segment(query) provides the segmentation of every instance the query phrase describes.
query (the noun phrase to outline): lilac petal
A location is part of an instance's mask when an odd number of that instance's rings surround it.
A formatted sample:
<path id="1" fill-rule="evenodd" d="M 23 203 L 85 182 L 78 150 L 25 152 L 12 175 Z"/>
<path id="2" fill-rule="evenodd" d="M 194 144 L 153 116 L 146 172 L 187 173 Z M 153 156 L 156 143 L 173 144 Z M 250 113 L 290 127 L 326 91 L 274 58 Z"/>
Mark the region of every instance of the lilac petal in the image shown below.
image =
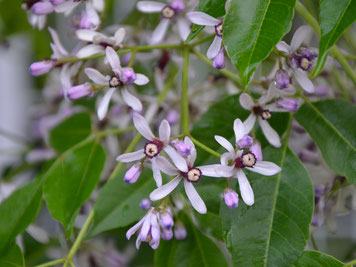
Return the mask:
<path id="1" fill-rule="evenodd" d="M 225 138 L 217 135 L 214 136 L 214 137 L 217 142 L 222 146 L 229 152 L 233 154 L 234 154 L 234 149 L 230 142 Z"/>
<path id="2" fill-rule="evenodd" d="M 164 150 L 173 162 L 178 169 L 183 172 L 187 172 L 188 170 L 187 164 L 184 158 L 172 147 L 168 145 L 164 147 Z"/>
<path id="3" fill-rule="evenodd" d="M 221 21 L 205 13 L 201 12 L 190 12 L 186 14 L 187 18 L 193 23 L 198 25 L 209 26 L 213 26 L 218 25 Z"/>
<path id="4" fill-rule="evenodd" d="M 46 15 L 51 13 L 55 10 L 54 9 L 53 5 L 49 2 L 37 2 L 37 3 L 33 5 L 32 10 L 33 14 L 38 15 Z"/>
<path id="5" fill-rule="evenodd" d="M 284 52 L 288 54 L 290 54 L 291 48 L 290 50 L 290 46 L 286 43 L 287 42 L 281 41 L 276 45 L 277 50 Z"/>
<path id="6" fill-rule="evenodd" d="M 115 39 L 114 44 L 115 46 L 119 46 L 123 40 L 125 36 L 126 32 L 124 28 L 120 28 L 115 32 L 114 37 L 114 41 Z"/>
<path id="7" fill-rule="evenodd" d="M 142 104 L 140 100 L 135 96 L 129 92 L 126 88 L 123 88 L 121 91 L 121 92 L 123 99 L 128 106 L 129 106 L 134 110 L 138 112 L 140 112 L 142 109 Z"/>
<path id="8" fill-rule="evenodd" d="M 106 58 L 108 61 L 113 71 L 116 70 L 122 71 L 121 70 L 121 66 L 119 57 L 115 51 L 112 47 L 108 46 L 105 51 L 106 53 Z"/>
<path id="9" fill-rule="evenodd" d="M 177 21 L 177 25 L 179 34 L 183 42 L 184 41 L 187 39 L 187 38 L 190 32 L 190 27 L 186 21 L 185 19 L 181 18 L 180 17 Z"/>
<path id="10" fill-rule="evenodd" d="M 148 212 L 147 216 L 144 221 L 141 228 L 140 235 L 141 241 L 146 241 L 147 236 L 151 227 L 151 217 L 155 215 L 152 214 L 152 209 Z"/>
<path id="11" fill-rule="evenodd" d="M 245 134 L 245 130 L 244 125 L 240 119 L 235 119 L 234 122 L 233 128 L 234 130 L 236 143 L 243 138 L 246 133 Z"/>
<path id="12" fill-rule="evenodd" d="M 139 150 L 134 152 L 123 154 L 117 157 L 116 160 L 120 162 L 130 162 L 139 160 L 145 157 L 144 150 L 145 149 L 141 149 Z"/>
<path id="13" fill-rule="evenodd" d="M 248 134 L 252 129 L 255 123 L 256 119 L 256 115 L 253 113 L 252 112 L 246 120 L 245 120 L 243 124 L 244 124 L 245 133 Z"/>
<path id="14" fill-rule="evenodd" d="M 144 85 L 148 83 L 149 81 L 148 77 L 142 74 L 138 73 L 136 73 L 136 78 L 134 82 L 137 85 Z"/>
<path id="15" fill-rule="evenodd" d="M 220 49 L 222 42 L 222 38 L 218 36 L 215 36 L 215 37 L 207 52 L 207 56 L 210 60 L 211 59 L 217 56 L 220 50 Z"/>
<path id="16" fill-rule="evenodd" d="M 104 119 L 107 113 L 108 108 L 110 101 L 111 98 L 116 89 L 117 88 L 110 88 L 105 94 L 99 105 L 97 113 L 98 113 L 98 117 L 100 121 L 101 120 Z"/>
<path id="17" fill-rule="evenodd" d="M 192 205 L 199 213 L 204 214 L 207 212 L 207 209 L 204 202 L 201 198 L 191 182 L 189 182 L 186 180 L 184 180 L 184 185 L 186 194 Z"/>
<path id="18" fill-rule="evenodd" d="M 163 3 L 152 1 L 139 1 L 136 6 L 138 10 L 144 13 L 152 13 L 161 12 L 162 10 L 165 6 L 165 4 Z"/>
<path id="19" fill-rule="evenodd" d="M 165 144 L 169 144 L 170 140 L 171 129 L 169 124 L 167 120 L 163 120 L 160 125 L 159 128 L 159 139 Z"/>
<path id="20" fill-rule="evenodd" d="M 239 98 L 240 105 L 245 109 L 247 110 L 251 110 L 255 105 L 254 101 L 253 100 L 250 95 L 246 93 L 242 93 Z"/>
<path id="21" fill-rule="evenodd" d="M 241 194 L 241 196 L 246 205 L 251 206 L 254 204 L 254 194 L 251 186 L 245 174 L 242 170 L 238 170 L 237 172 L 237 176 L 240 190 Z"/>
<path id="22" fill-rule="evenodd" d="M 90 24 L 96 27 L 101 24 L 100 18 L 97 12 L 91 3 L 87 3 L 86 6 L 86 13 L 88 18 L 90 18 Z"/>
<path id="23" fill-rule="evenodd" d="M 294 75 L 297 81 L 303 89 L 309 93 L 314 93 L 315 89 L 313 84 L 309 78 L 308 78 L 306 73 L 303 70 L 299 69 L 295 69 L 294 71 Z"/>
<path id="24" fill-rule="evenodd" d="M 103 75 L 97 70 L 92 68 L 85 68 L 84 72 L 85 72 L 89 79 L 93 81 L 95 83 L 99 85 L 108 85 L 109 79 L 107 78 Z"/>
<path id="25" fill-rule="evenodd" d="M 220 160 L 221 164 L 228 166 L 229 165 L 229 161 L 234 160 L 235 158 L 235 151 L 234 153 L 228 152 L 224 153 L 221 156 Z"/>
<path id="26" fill-rule="evenodd" d="M 147 216 L 147 213 L 142 219 L 127 231 L 126 236 L 128 240 L 129 240 L 134 233 L 141 227 Z"/>
<path id="27" fill-rule="evenodd" d="M 281 168 L 277 165 L 274 163 L 266 161 L 257 161 L 255 165 L 252 167 L 245 167 L 249 170 L 263 175 L 270 176 L 274 175 L 280 172 L 281 170 Z"/>
<path id="28" fill-rule="evenodd" d="M 184 139 L 184 143 L 190 146 L 191 150 L 190 149 L 190 154 L 187 158 L 188 165 L 193 166 L 195 162 L 197 156 L 197 152 L 194 144 L 191 139 L 187 136 Z"/>
<path id="29" fill-rule="evenodd" d="M 168 183 L 154 190 L 150 195 L 150 199 L 153 201 L 159 200 L 165 197 L 171 193 L 178 185 L 182 178 L 179 174 L 178 176 L 173 179 Z"/>
<path id="30" fill-rule="evenodd" d="M 142 241 L 141 240 L 140 236 L 138 234 L 136 241 L 136 245 L 137 251 L 139 249 Z"/>
<path id="31" fill-rule="evenodd" d="M 160 170 L 166 174 L 169 175 L 174 176 L 172 175 L 177 175 L 179 174 L 179 170 L 172 165 L 167 159 L 161 156 L 158 156 L 156 160 L 157 165 Z"/>
<path id="32" fill-rule="evenodd" d="M 82 48 L 76 53 L 76 57 L 81 58 L 85 58 L 93 55 L 98 54 L 104 53 L 104 49 L 101 45 L 91 44 Z"/>
<path id="33" fill-rule="evenodd" d="M 262 161 L 263 159 L 262 151 L 260 143 L 258 141 L 250 147 L 250 152 L 252 152 L 255 156 L 257 161 Z"/>
<path id="34" fill-rule="evenodd" d="M 276 88 L 274 83 L 271 83 L 267 91 L 268 92 L 264 94 L 259 98 L 258 103 L 260 106 L 264 106 L 265 104 L 271 100 L 276 96 L 277 90 L 280 91 L 285 91 Z"/>
<path id="35" fill-rule="evenodd" d="M 258 118 L 259 123 L 264 134 L 269 143 L 275 147 L 277 147 L 277 148 L 281 146 L 280 138 L 277 132 L 272 128 L 268 122 L 268 121 L 261 119 L 263 118 Z"/>
<path id="36" fill-rule="evenodd" d="M 168 27 L 170 20 L 168 19 L 161 19 L 160 23 L 158 25 L 153 32 L 152 35 L 150 42 L 151 45 L 154 45 L 160 43 L 163 39 L 165 35 L 168 28 Z"/>
<path id="37" fill-rule="evenodd" d="M 302 43 L 306 38 L 310 31 L 310 29 L 309 27 L 305 25 L 306 26 L 302 26 L 297 29 L 292 38 L 290 47 L 291 51 L 291 52 L 295 52 L 300 46 Z"/>
<path id="38" fill-rule="evenodd" d="M 161 187 L 162 185 L 162 177 L 161 172 L 157 164 L 156 159 L 157 158 L 152 158 L 151 161 L 152 162 L 152 166 L 153 176 L 156 182 L 157 187 Z"/>
<path id="39" fill-rule="evenodd" d="M 64 47 L 62 45 L 59 39 L 58 35 L 56 31 L 50 27 L 48 29 L 51 35 L 52 39 L 57 51 L 58 51 L 60 55 L 64 56 L 68 54 L 68 53 Z"/>
<path id="40" fill-rule="evenodd" d="M 214 164 L 212 165 L 201 166 L 197 167 L 197 168 L 201 170 L 201 171 L 204 176 L 215 177 L 231 177 L 232 175 L 232 171 L 231 167 L 219 164 Z"/>
<path id="41" fill-rule="evenodd" d="M 80 29 L 75 32 L 75 33 L 78 39 L 79 38 L 81 40 L 89 42 L 92 42 L 94 37 L 97 33 L 96 31 L 85 29 Z"/>
<path id="42" fill-rule="evenodd" d="M 155 137 L 152 132 L 145 118 L 141 115 L 137 113 L 135 113 L 133 117 L 133 122 L 135 127 L 140 134 L 148 140 L 152 141 Z"/>

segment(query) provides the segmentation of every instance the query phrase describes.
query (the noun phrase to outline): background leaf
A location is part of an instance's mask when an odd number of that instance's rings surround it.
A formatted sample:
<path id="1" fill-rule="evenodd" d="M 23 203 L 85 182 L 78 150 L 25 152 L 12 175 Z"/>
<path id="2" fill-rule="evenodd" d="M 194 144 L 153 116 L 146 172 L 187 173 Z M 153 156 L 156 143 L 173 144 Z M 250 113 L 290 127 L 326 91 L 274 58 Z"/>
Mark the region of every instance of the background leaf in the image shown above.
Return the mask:
<path id="1" fill-rule="evenodd" d="M 329 49 L 333 46 L 343 33 L 356 19 L 356 1 L 350 0 L 321 0 L 319 7 L 319 20 L 321 32 L 321 37 L 319 45 L 319 50 L 318 61 L 316 65 L 314 70 L 313 77 L 316 77 L 321 71 L 325 63 L 328 53 Z"/>
<path id="2" fill-rule="evenodd" d="M 227 49 L 228 54 L 234 64 L 240 72 L 242 82 L 246 88 L 248 84 L 251 76 L 256 69 L 259 63 L 266 58 L 275 46 L 290 29 L 292 20 L 294 14 L 295 0 L 286 0 L 282 1 L 278 0 L 231 0 L 223 25 L 223 35 L 224 43 Z"/>
<path id="3" fill-rule="evenodd" d="M 1 257 L 0 258 L 0 266 L 3 267 L 23 267 L 24 265 L 24 258 L 21 250 L 17 244 L 14 244 L 5 256 Z"/>
<path id="4" fill-rule="evenodd" d="M 280 173 L 274 176 L 263 176 L 250 172 L 247 175 L 255 194 L 255 202 L 253 206 L 249 207 L 244 204 L 241 200 L 237 209 L 230 210 L 222 201 L 220 212 L 223 222 L 224 231 L 226 244 L 232 255 L 232 259 L 235 266 L 290 266 L 296 263 L 301 255 L 309 237 L 309 226 L 312 217 L 314 200 L 313 193 L 313 189 L 309 175 L 296 155 L 285 145 L 283 148 L 277 149 L 270 147 L 264 150 L 264 160 L 271 161 L 279 165 L 283 169 Z"/>
<path id="5" fill-rule="evenodd" d="M 344 264 L 333 257 L 329 255 L 316 251 L 304 251 L 296 266 L 299 267 L 329 267 L 327 266 L 334 267 L 345 266 Z"/>
<path id="6" fill-rule="evenodd" d="M 52 216 L 63 224 L 65 228 L 67 236 L 69 237 L 76 217 L 80 208 L 89 197 L 96 186 L 98 182 L 105 163 L 105 153 L 102 147 L 98 144 L 94 142 L 85 142 L 69 150 L 58 158 L 46 174 L 43 188 L 45 201 Z"/>
<path id="7" fill-rule="evenodd" d="M 296 119 L 305 129 L 309 134 L 320 150 L 325 161 L 337 174 L 345 176 L 352 183 L 356 184 L 356 132 L 355 128 L 356 108 L 353 104 L 342 100 L 323 100 L 325 101 L 313 102 L 306 101 L 300 108 L 296 114 Z"/>

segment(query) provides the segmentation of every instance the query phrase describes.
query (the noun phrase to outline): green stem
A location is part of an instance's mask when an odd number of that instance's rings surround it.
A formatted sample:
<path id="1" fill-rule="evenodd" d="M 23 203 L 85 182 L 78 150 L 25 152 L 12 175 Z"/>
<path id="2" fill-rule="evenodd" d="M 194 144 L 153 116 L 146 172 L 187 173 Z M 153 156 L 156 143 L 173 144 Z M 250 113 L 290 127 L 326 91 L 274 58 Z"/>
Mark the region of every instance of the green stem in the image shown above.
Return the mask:
<path id="1" fill-rule="evenodd" d="M 65 262 L 65 259 L 58 259 L 53 261 L 52 261 L 42 264 L 34 266 L 37 267 L 46 267 L 53 266 L 57 264 L 60 264 Z"/>
<path id="2" fill-rule="evenodd" d="M 189 136 L 195 145 L 196 145 L 207 152 L 216 157 L 219 158 L 221 157 L 221 155 L 212 149 L 205 145 L 200 142 L 190 135 Z"/>
<path id="3" fill-rule="evenodd" d="M 182 121 L 183 131 L 186 135 L 190 133 L 189 126 L 189 105 L 188 90 L 189 80 L 188 82 L 189 68 L 189 49 L 187 46 L 183 51 L 183 55 L 184 61 L 183 65 L 182 84 L 182 94 L 181 99 L 182 103 L 181 110 L 182 117 L 181 119 Z"/>
<path id="4" fill-rule="evenodd" d="M 204 37 L 197 41 L 191 44 L 190 43 L 190 47 L 194 47 L 209 40 L 213 38 L 216 34 L 215 33 Z"/>
<path id="5" fill-rule="evenodd" d="M 136 57 L 137 51 L 137 49 L 133 49 L 132 52 L 131 57 L 129 63 L 127 67 L 131 67 L 132 66 L 134 61 Z"/>

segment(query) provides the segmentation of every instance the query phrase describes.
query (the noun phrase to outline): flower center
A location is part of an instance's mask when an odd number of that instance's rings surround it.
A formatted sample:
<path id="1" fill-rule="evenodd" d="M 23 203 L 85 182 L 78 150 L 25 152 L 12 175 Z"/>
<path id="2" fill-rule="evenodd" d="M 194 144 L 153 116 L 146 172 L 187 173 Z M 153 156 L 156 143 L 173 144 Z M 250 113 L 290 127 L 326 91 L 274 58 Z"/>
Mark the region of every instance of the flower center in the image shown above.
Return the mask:
<path id="1" fill-rule="evenodd" d="M 223 32 L 222 23 L 222 22 L 216 25 L 215 26 L 215 31 L 217 36 L 222 37 Z"/>
<path id="2" fill-rule="evenodd" d="M 151 159 L 155 157 L 159 154 L 162 149 L 164 145 L 160 140 L 156 139 L 151 142 L 146 143 L 144 148 L 144 152 L 147 157 Z"/>
<path id="3" fill-rule="evenodd" d="M 305 57 L 301 57 L 299 60 L 299 67 L 305 71 L 307 71 L 311 68 L 312 64 L 312 62 Z"/>
<path id="4" fill-rule="evenodd" d="M 243 154 L 242 155 L 242 156 L 235 159 L 235 166 L 236 168 L 253 167 L 256 163 L 256 156 L 251 152 L 247 152 Z"/>
<path id="5" fill-rule="evenodd" d="M 201 173 L 200 169 L 196 168 L 197 167 L 192 167 L 192 169 L 191 167 L 187 173 L 184 173 L 184 177 L 190 182 L 196 183 L 199 182 L 200 179 L 202 175 L 202 171 Z"/>
<path id="6" fill-rule="evenodd" d="M 109 86 L 112 88 L 122 87 L 125 84 L 116 76 L 114 76 L 110 78 L 109 82 Z"/>
<path id="7" fill-rule="evenodd" d="M 162 10 L 162 16 L 167 19 L 172 19 L 176 14 L 175 10 L 171 7 L 169 6 L 165 6 Z"/>
<path id="8" fill-rule="evenodd" d="M 270 119 L 272 115 L 271 114 L 268 109 L 263 109 L 263 108 L 259 106 L 255 106 L 254 108 L 253 106 L 253 112 L 256 116 L 260 116 L 263 120 L 268 120 Z"/>

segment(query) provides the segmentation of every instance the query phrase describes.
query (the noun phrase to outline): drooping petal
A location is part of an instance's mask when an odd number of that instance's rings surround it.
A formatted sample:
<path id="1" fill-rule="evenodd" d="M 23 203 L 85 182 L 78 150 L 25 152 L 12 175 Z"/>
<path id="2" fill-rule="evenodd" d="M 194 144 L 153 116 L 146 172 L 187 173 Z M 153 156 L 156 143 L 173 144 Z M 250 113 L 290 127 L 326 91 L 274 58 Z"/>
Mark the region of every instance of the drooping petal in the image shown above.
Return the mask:
<path id="1" fill-rule="evenodd" d="M 187 18 L 193 23 L 198 25 L 209 26 L 213 26 L 218 25 L 221 21 L 205 13 L 196 11 L 194 12 L 190 12 L 186 14 Z"/>
<path id="2" fill-rule="evenodd" d="M 99 85 L 108 85 L 109 81 L 110 80 L 103 75 L 97 70 L 92 68 L 85 68 L 84 72 L 85 72 L 89 79 L 93 81 L 95 83 Z"/>
<path id="3" fill-rule="evenodd" d="M 121 66 L 119 57 L 115 51 L 112 47 L 108 46 L 105 51 L 106 53 L 106 58 L 108 61 L 113 71 L 115 72 L 116 70 L 121 71 Z"/>
<path id="4" fill-rule="evenodd" d="M 161 171 L 168 175 L 174 176 L 172 175 L 177 175 L 179 174 L 179 170 L 172 165 L 167 159 L 162 156 L 157 156 L 157 157 L 156 161 L 157 165 Z"/>
<path id="5" fill-rule="evenodd" d="M 76 53 L 76 57 L 81 58 L 85 58 L 93 55 L 98 54 L 104 53 L 104 47 L 100 46 L 102 45 L 91 44 L 82 48 Z"/>
<path id="6" fill-rule="evenodd" d="M 65 56 L 69 54 L 68 53 L 64 47 L 62 45 L 59 39 L 58 35 L 56 31 L 50 27 L 48 28 L 51 35 L 52 39 L 57 51 L 58 51 L 61 56 Z"/>
<path id="7" fill-rule="evenodd" d="M 207 212 L 207 209 L 205 204 L 194 187 L 194 185 L 186 180 L 184 180 L 184 185 L 186 194 L 192 205 L 194 209 L 196 209 L 199 213 L 204 214 Z"/>
<path id="8" fill-rule="evenodd" d="M 135 127 L 140 134 L 148 140 L 152 141 L 155 137 L 152 132 L 145 118 L 141 115 L 137 113 L 135 113 L 133 117 L 133 122 Z"/>
<path id="9" fill-rule="evenodd" d="M 275 147 L 277 147 L 277 148 L 281 146 L 280 138 L 278 134 L 270 125 L 267 121 L 259 117 L 258 120 L 261 127 L 262 131 L 264 134 L 269 143 Z"/>
<path id="10" fill-rule="evenodd" d="M 295 52 L 300 46 L 302 43 L 306 38 L 309 33 L 310 29 L 309 26 L 304 25 L 304 26 L 299 27 L 294 34 L 292 38 L 290 47 L 291 51 L 291 52 Z"/>
<path id="11" fill-rule="evenodd" d="M 120 162 L 130 162 L 139 160 L 145 157 L 144 150 L 145 149 L 141 149 L 139 150 L 134 152 L 123 154 L 117 157 L 116 160 Z"/>
<path id="12" fill-rule="evenodd" d="M 153 45 L 160 43 L 163 39 L 165 35 L 168 28 L 168 27 L 170 20 L 168 19 L 161 19 L 160 23 L 158 25 L 155 29 L 152 34 L 152 36 L 150 40 L 150 44 Z"/>
<path id="13" fill-rule="evenodd" d="M 190 32 L 190 28 L 189 25 L 186 20 L 182 18 L 178 18 L 177 23 L 178 31 L 182 41 L 185 41 L 187 38 Z"/>
<path id="14" fill-rule="evenodd" d="M 275 175 L 281 171 L 281 168 L 277 165 L 274 163 L 266 161 L 257 161 L 255 165 L 252 167 L 245 167 L 251 171 L 264 175 L 269 176 Z"/>
<path id="15" fill-rule="evenodd" d="M 237 172 L 237 176 L 240 190 L 241 194 L 241 196 L 246 205 L 251 206 L 254 204 L 254 194 L 251 186 L 245 174 L 242 170 L 238 170 Z"/>
<path id="16" fill-rule="evenodd" d="M 215 135 L 214 137 L 217 142 L 222 146 L 230 153 L 234 154 L 234 149 L 230 142 L 225 138 L 221 136 Z"/>
<path id="17" fill-rule="evenodd" d="M 233 128 L 234 130 L 236 143 L 243 138 L 245 134 L 248 134 L 245 132 L 245 128 L 244 125 L 240 119 L 235 119 L 234 122 Z"/>
<path id="18" fill-rule="evenodd" d="M 161 172 L 158 165 L 157 166 L 156 158 L 152 158 L 151 160 L 152 166 L 153 176 L 156 182 L 157 187 L 161 187 L 162 185 L 162 177 Z"/>
<path id="19" fill-rule="evenodd" d="M 137 250 L 139 249 L 142 241 L 141 240 L 140 236 L 138 235 L 136 240 L 136 244 L 135 242 Z"/>
<path id="20" fill-rule="evenodd" d="M 144 85 L 148 83 L 149 81 L 148 77 L 142 74 L 138 73 L 136 73 L 136 79 L 134 81 L 135 84 L 138 85 Z"/>
<path id="21" fill-rule="evenodd" d="M 201 166 L 197 167 L 197 168 L 201 170 L 201 171 L 204 176 L 215 177 L 223 177 L 227 178 L 232 176 L 232 168 L 229 166 L 227 166 L 219 164 L 214 164 L 212 165 Z"/>
<path id="22" fill-rule="evenodd" d="M 100 121 L 101 120 L 104 119 L 107 113 L 107 111 L 109 106 L 110 100 L 112 96 L 116 89 L 117 88 L 110 88 L 105 94 L 99 105 L 97 113 L 98 113 L 98 117 Z"/>
<path id="23" fill-rule="evenodd" d="M 181 171 L 183 172 L 187 172 L 188 170 L 187 164 L 185 160 L 174 148 L 169 145 L 168 145 L 164 147 L 164 150 L 173 162 L 176 167 Z"/>
<path id="24" fill-rule="evenodd" d="M 144 13 L 152 13 L 161 12 L 162 10 L 165 6 L 165 4 L 163 3 L 158 2 L 154 1 L 139 1 L 136 6 L 138 10 Z"/>
<path id="25" fill-rule="evenodd" d="M 178 176 L 173 179 L 168 183 L 154 190 L 150 195 L 150 199 L 153 201 L 159 200 L 165 197 L 171 193 L 178 185 L 182 178 L 179 174 Z"/>
<path id="26" fill-rule="evenodd" d="M 78 39 L 79 38 L 81 40 L 89 42 L 91 42 L 93 41 L 93 37 L 98 33 L 96 31 L 87 29 L 80 29 L 75 32 L 75 33 Z"/>
<path id="27" fill-rule="evenodd" d="M 276 46 L 276 48 L 280 51 L 284 52 L 288 54 L 290 54 L 291 50 L 289 45 L 285 42 L 284 41 L 280 41 Z"/>
<path id="28" fill-rule="evenodd" d="M 194 144 L 191 139 L 187 136 L 184 139 L 184 143 L 190 146 L 191 150 L 190 148 L 190 155 L 188 155 L 187 159 L 188 165 L 193 166 L 195 162 L 197 156 L 197 152 Z"/>
<path id="29" fill-rule="evenodd" d="M 126 32 L 124 28 L 120 28 L 115 32 L 114 37 L 114 41 L 115 39 L 114 44 L 115 46 L 119 46 L 123 40 L 125 36 Z"/>
<path id="30" fill-rule="evenodd" d="M 152 207 L 151 209 L 148 213 L 147 216 L 144 221 L 141 228 L 140 235 L 141 241 L 146 241 L 147 236 L 151 227 L 151 217 L 155 215 L 152 214 Z"/>
<path id="31" fill-rule="evenodd" d="M 127 231 L 126 236 L 128 240 L 129 240 L 134 233 L 141 227 L 147 216 L 147 213 L 142 219 Z"/>
<path id="32" fill-rule="evenodd" d="M 242 93 L 239 98 L 240 105 L 245 109 L 247 110 L 251 110 L 255 105 L 254 101 L 253 100 L 250 95 L 246 93 Z"/>
<path id="33" fill-rule="evenodd" d="M 314 93 L 315 89 L 313 84 L 309 78 L 308 78 L 306 73 L 302 70 L 300 69 L 296 69 L 292 72 L 294 72 L 294 75 L 297 81 L 303 89 L 309 93 Z"/>
<path id="34" fill-rule="evenodd" d="M 207 53 L 207 57 L 210 59 L 211 59 L 217 56 L 220 50 L 220 49 L 222 42 L 222 38 L 216 35 L 213 41 L 208 49 Z"/>
<path id="35" fill-rule="evenodd" d="M 128 106 L 129 106 L 134 110 L 138 112 L 140 112 L 142 109 L 142 104 L 140 100 L 135 96 L 128 91 L 128 89 L 124 88 L 122 88 L 121 92 L 123 99 Z"/>
<path id="36" fill-rule="evenodd" d="M 256 119 L 256 115 L 253 113 L 252 112 L 244 122 L 244 126 L 246 134 L 250 132 L 252 129 L 255 123 Z"/>
<path id="37" fill-rule="evenodd" d="M 167 120 L 163 120 L 160 125 L 159 128 L 159 139 L 165 144 L 169 144 L 170 140 L 171 129 L 169 124 Z"/>

